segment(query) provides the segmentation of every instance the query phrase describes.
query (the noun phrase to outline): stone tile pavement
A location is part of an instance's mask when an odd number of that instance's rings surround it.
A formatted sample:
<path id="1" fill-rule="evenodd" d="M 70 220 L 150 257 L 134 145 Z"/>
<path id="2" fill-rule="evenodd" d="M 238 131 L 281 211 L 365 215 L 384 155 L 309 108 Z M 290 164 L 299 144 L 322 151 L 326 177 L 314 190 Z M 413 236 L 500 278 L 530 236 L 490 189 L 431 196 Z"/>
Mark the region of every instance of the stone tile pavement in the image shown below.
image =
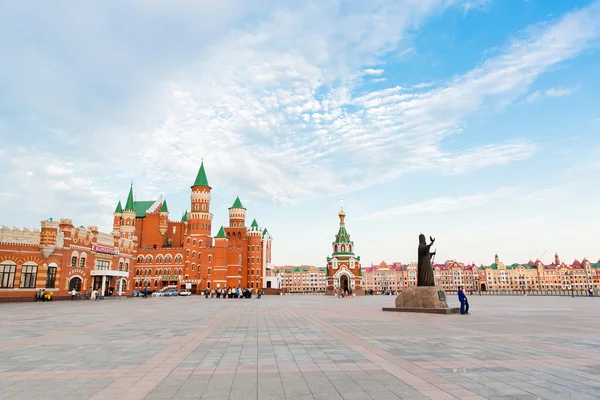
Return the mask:
<path id="1" fill-rule="evenodd" d="M 600 298 L 540 297 L 470 297 L 471 316 L 451 315 L 384 313 L 380 307 L 393 304 L 393 296 L 373 296 L 345 299 L 320 296 L 268 296 L 261 299 L 210 299 L 194 296 L 187 298 L 156 298 L 93 302 L 89 301 L 44 303 L 0 304 L 0 399 L 53 399 L 66 397 L 74 399 L 234 399 L 238 400 L 299 399 L 504 399 L 600 399 Z"/>

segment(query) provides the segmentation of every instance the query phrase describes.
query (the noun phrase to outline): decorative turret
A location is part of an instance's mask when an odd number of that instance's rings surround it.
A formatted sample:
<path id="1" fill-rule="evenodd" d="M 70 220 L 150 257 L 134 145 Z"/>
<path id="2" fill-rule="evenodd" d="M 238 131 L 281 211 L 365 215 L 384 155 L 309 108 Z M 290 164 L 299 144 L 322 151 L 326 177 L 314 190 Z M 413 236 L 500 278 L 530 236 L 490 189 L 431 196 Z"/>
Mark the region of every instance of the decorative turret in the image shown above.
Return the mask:
<path id="1" fill-rule="evenodd" d="M 56 247 L 56 241 L 58 232 L 59 224 L 51 219 L 41 222 L 40 243 L 40 250 L 42 255 L 45 259 L 49 257 L 54 251 Z"/>
<path id="2" fill-rule="evenodd" d="M 165 199 L 162 204 L 160 211 L 159 224 L 159 230 L 160 234 L 164 236 L 167 230 L 168 226 L 168 208 L 166 199 Z"/>
<path id="3" fill-rule="evenodd" d="M 554 260 L 555 265 L 558 265 L 556 266 L 560 265 L 560 259 L 557 253 L 555 253 L 555 262 Z"/>
<path id="4" fill-rule="evenodd" d="M 495 263 L 497 266 L 500 262 L 498 255 L 496 253 L 495 258 Z"/>
<path id="5" fill-rule="evenodd" d="M 210 246 L 212 239 L 210 236 L 213 216 L 210 212 L 211 188 L 208 182 L 203 162 L 202 162 L 196 178 L 193 185 L 190 198 L 191 202 L 191 210 L 188 216 L 188 234 L 204 236 L 202 239 L 205 244 Z"/>
<path id="6" fill-rule="evenodd" d="M 135 225 L 136 213 L 134 203 L 133 187 L 131 183 L 130 189 L 126 203 L 125 207 L 122 212 L 122 220 L 120 230 L 124 237 L 130 239 L 133 237 L 135 230 Z"/>
<path id="7" fill-rule="evenodd" d="M 226 234 L 222 225 L 217 235 L 214 237 L 215 241 L 215 247 L 221 248 L 229 246 L 228 245 L 228 243 L 229 239 Z"/>
<path id="8" fill-rule="evenodd" d="M 115 210 L 114 212 L 113 227 L 113 232 L 117 232 L 120 230 L 120 226 L 122 222 L 122 211 L 123 213 L 122 206 L 120 200 L 119 200 Z"/>
<path id="9" fill-rule="evenodd" d="M 238 196 L 236 198 L 233 204 L 229 209 L 229 213 L 230 227 L 245 227 L 246 210 L 243 206 Z"/>

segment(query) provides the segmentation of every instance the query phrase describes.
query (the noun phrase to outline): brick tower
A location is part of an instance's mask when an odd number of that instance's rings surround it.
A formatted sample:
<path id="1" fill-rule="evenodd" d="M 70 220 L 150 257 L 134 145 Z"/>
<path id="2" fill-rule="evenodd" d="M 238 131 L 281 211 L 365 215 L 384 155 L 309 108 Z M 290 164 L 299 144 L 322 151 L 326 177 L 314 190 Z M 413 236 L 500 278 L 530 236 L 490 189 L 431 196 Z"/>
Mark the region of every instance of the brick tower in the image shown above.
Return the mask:
<path id="1" fill-rule="evenodd" d="M 350 293 L 362 294 L 360 286 L 360 282 L 362 274 L 360 260 L 360 256 L 355 256 L 354 251 L 354 244 L 351 240 L 345 226 L 345 213 L 342 206 L 338 215 L 340 220 L 338 232 L 335 237 L 336 239 L 332 244 L 333 252 L 331 257 L 327 257 L 327 287 L 326 294 L 335 294 L 336 291 L 347 291 Z"/>
<path id="2" fill-rule="evenodd" d="M 213 215 L 210 211 L 211 189 L 208 182 L 203 162 L 202 163 L 194 183 L 191 187 L 192 191 L 190 196 L 191 202 L 191 210 L 187 216 L 187 234 L 192 237 L 195 237 L 202 241 L 204 247 L 212 247 L 211 227 Z"/>

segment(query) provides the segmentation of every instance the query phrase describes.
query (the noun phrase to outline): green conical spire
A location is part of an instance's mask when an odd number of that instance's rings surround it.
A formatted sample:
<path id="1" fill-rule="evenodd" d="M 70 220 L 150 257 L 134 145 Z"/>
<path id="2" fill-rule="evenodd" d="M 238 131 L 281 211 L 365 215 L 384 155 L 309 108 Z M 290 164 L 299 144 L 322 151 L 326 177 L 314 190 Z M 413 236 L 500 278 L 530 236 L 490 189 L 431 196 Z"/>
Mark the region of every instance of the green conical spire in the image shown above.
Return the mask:
<path id="1" fill-rule="evenodd" d="M 259 226 L 256 220 L 257 219 L 254 219 L 251 225 L 252 228 L 258 228 Z"/>
<path id="2" fill-rule="evenodd" d="M 125 211 L 134 211 L 134 202 L 133 189 L 131 184 L 130 189 L 126 203 L 125 207 Z"/>
<path id="3" fill-rule="evenodd" d="M 263 231 L 263 236 L 264 236 L 268 235 L 268 231 L 266 227 Z"/>
<path id="4" fill-rule="evenodd" d="M 224 227 L 222 225 L 217 235 L 216 234 L 215 238 L 228 238 L 224 231 Z"/>
<path id="5" fill-rule="evenodd" d="M 116 207 L 115 212 L 116 213 L 122 213 L 123 209 L 122 211 L 122 206 L 120 201 L 119 201 Z"/>
<path id="6" fill-rule="evenodd" d="M 183 222 L 187 222 L 187 210 L 183 213 L 181 221 Z"/>
<path id="7" fill-rule="evenodd" d="M 231 208 L 244 208 L 238 196 L 235 200 Z"/>
<path id="8" fill-rule="evenodd" d="M 193 185 L 194 186 L 202 186 L 209 187 L 209 186 L 204 166 L 202 161 L 198 174 Z"/>
<path id="9" fill-rule="evenodd" d="M 166 198 L 163 202 L 161 209 L 161 212 L 168 212 L 168 210 L 167 203 Z"/>

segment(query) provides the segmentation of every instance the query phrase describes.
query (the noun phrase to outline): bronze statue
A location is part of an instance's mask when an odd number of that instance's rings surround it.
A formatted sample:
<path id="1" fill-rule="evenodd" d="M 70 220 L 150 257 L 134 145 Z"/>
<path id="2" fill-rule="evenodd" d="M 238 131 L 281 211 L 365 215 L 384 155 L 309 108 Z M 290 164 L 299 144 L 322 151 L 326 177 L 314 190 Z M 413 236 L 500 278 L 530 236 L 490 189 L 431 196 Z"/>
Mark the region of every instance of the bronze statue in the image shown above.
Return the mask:
<path id="1" fill-rule="evenodd" d="M 436 252 L 430 252 L 430 248 L 436 240 L 430 236 L 431 243 L 427 245 L 425 235 L 421 234 L 419 236 L 418 259 L 418 269 L 417 286 L 435 286 L 434 274 L 432 267 L 432 260 L 435 256 Z"/>

